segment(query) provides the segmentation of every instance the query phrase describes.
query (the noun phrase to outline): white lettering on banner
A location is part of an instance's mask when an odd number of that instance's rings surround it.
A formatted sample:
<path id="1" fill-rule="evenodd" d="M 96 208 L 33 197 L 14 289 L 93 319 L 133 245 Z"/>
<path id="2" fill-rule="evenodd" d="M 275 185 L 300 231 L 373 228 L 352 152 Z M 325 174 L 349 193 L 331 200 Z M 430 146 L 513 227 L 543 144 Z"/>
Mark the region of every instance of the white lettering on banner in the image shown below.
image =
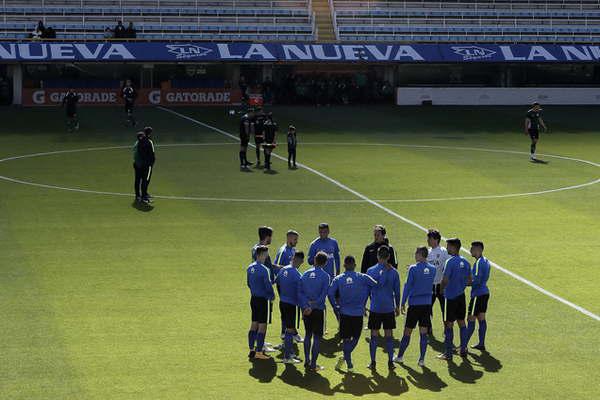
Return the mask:
<path id="1" fill-rule="evenodd" d="M 104 46 L 104 44 L 100 44 L 96 46 L 94 51 L 90 51 L 90 50 L 89 46 L 85 44 L 80 43 L 78 44 L 74 44 L 74 46 L 84 59 L 97 59 L 99 56 Z"/>
<path id="2" fill-rule="evenodd" d="M 248 50 L 244 58 L 246 59 L 250 59 L 254 56 L 260 56 L 261 59 L 275 59 L 275 58 L 267 49 L 263 44 L 252 44 Z"/>
<path id="3" fill-rule="evenodd" d="M 161 94 L 160 90 L 153 90 L 148 93 L 148 100 L 150 104 L 154 104 L 156 105 L 161 103 Z"/>
<path id="4" fill-rule="evenodd" d="M 5 45 L 0 44 L 0 59 L 15 59 L 17 58 L 16 45 L 14 44 L 9 44 L 8 47 L 8 51 Z"/>
<path id="5" fill-rule="evenodd" d="M 111 57 L 116 56 L 121 59 L 135 59 L 135 58 L 123 44 L 115 44 L 111 45 L 106 53 L 102 58 L 104 59 L 108 59 Z"/>
<path id="6" fill-rule="evenodd" d="M 381 61 L 385 61 L 389 60 L 392 52 L 392 46 L 386 46 L 386 48 L 385 53 L 380 52 L 376 45 L 366 45 L 365 48 L 372 54 L 375 59 Z"/>
<path id="7" fill-rule="evenodd" d="M 43 90 L 39 90 L 32 93 L 32 100 L 35 104 L 39 104 L 41 105 L 45 104 L 45 93 Z"/>
<path id="8" fill-rule="evenodd" d="M 364 46 L 360 45 L 342 45 L 342 50 L 344 54 L 345 59 L 350 61 L 362 59 L 366 56 L 364 52 Z"/>
<path id="9" fill-rule="evenodd" d="M 282 47 L 284 54 L 284 58 L 287 60 L 294 59 L 293 55 L 300 60 L 312 60 L 313 56 L 311 51 L 311 47 L 308 45 L 303 45 L 304 49 L 301 49 L 299 45 L 287 45 L 283 44 Z"/>
<path id="10" fill-rule="evenodd" d="M 68 44 L 58 44 L 54 43 L 49 45 L 50 47 L 50 58 L 54 60 L 67 59 L 76 59 L 73 51 L 73 46 Z"/>
<path id="11" fill-rule="evenodd" d="M 230 92 L 167 92 L 165 99 L 167 103 L 228 103 L 231 101 Z"/>
<path id="12" fill-rule="evenodd" d="M 525 57 L 517 57 L 514 55 L 510 46 L 502 45 L 504 46 L 499 46 L 502 53 L 506 61 L 521 61 L 525 60 Z"/>
<path id="13" fill-rule="evenodd" d="M 542 46 L 532 46 L 528 59 L 528 60 L 532 60 L 536 58 L 537 57 L 541 57 L 548 61 L 556 61 L 557 59 L 548 51 Z"/>
<path id="14" fill-rule="evenodd" d="M 20 57 L 24 59 L 31 60 L 45 59 L 49 57 L 48 56 L 47 48 L 45 44 L 39 46 L 35 46 L 40 48 L 41 54 L 37 55 L 31 55 L 31 48 L 30 44 L 18 44 L 18 48 Z"/>
<path id="15" fill-rule="evenodd" d="M 314 54 L 314 55 L 316 59 L 325 60 L 338 60 L 342 59 L 341 53 L 340 52 L 339 45 L 333 45 L 332 47 L 335 52 L 335 55 L 329 56 L 325 55 L 325 51 L 324 50 L 323 45 L 314 45 L 312 46 Z"/>
<path id="16" fill-rule="evenodd" d="M 424 61 L 425 59 L 417 52 L 416 52 L 412 46 L 405 45 L 401 45 L 398 49 L 396 56 L 395 55 L 394 60 L 400 60 L 404 57 L 410 58 L 415 61 Z"/>
<path id="17" fill-rule="evenodd" d="M 592 57 L 588 48 L 584 47 L 580 50 L 573 46 L 561 46 L 564 54 L 567 60 L 572 60 L 574 56 L 576 60 L 592 60 Z"/>

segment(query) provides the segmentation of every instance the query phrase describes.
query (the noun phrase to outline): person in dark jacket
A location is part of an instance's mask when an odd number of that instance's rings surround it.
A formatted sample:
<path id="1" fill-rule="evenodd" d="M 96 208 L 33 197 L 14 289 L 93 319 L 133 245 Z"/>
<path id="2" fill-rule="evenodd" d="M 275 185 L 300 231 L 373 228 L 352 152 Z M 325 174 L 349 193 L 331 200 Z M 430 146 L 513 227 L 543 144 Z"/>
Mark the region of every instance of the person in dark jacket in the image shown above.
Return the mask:
<path id="1" fill-rule="evenodd" d="M 153 130 L 151 127 L 145 127 L 143 131 L 138 133 L 138 140 L 134 146 L 135 191 L 136 195 L 136 201 L 146 204 L 151 203 L 151 197 L 148 193 L 148 188 L 151 178 L 155 161 L 154 143 L 151 139 L 151 135 Z"/>
<path id="2" fill-rule="evenodd" d="M 377 252 L 380 246 L 385 245 L 389 247 L 390 251 L 390 255 L 389 262 L 394 268 L 398 268 L 395 251 L 389 243 L 389 241 L 386 235 L 386 228 L 382 225 L 375 225 L 373 231 L 374 237 L 374 241 L 370 244 L 366 246 L 363 254 L 361 266 L 361 272 L 365 273 L 369 268 L 378 263 Z"/>
<path id="3" fill-rule="evenodd" d="M 275 147 L 277 146 L 276 141 L 276 136 L 278 128 L 277 123 L 273 120 L 272 113 L 268 113 L 264 123 L 264 141 L 263 146 L 265 161 L 265 172 L 271 172 L 271 154 Z"/>

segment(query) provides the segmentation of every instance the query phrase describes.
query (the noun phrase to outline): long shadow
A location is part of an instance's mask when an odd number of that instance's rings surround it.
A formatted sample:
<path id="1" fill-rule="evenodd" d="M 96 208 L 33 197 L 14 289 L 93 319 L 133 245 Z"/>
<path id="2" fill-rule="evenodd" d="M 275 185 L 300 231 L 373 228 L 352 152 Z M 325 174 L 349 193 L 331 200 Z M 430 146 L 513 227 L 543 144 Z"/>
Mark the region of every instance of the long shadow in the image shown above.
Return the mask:
<path id="1" fill-rule="evenodd" d="M 535 159 L 530 161 L 533 163 L 538 164 L 545 164 L 543 165 L 549 164 L 549 161 L 544 160 L 540 159 Z"/>
<path id="2" fill-rule="evenodd" d="M 434 392 L 440 392 L 444 388 L 448 385 L 433 371 L 426 367 L 422 367 L 422 372 L 419 372 L 412 368 L 406 365 L 402 365 L 409 375 L 407 376 L 407 380 L 416 387 L 421 389 L 428 390 Z"/>
<path id="3" fill-rule="evenodd" d="M 474 370 L 472 365 L 467 358 L 460 358 L 460 363 L 458 364 L 453 361 L 457 358 L 455 356 L 452 361 L 448 361 L 448 370 L 451 377 L 461 382 L 469 384 L 474 384 L 479 379 L 483 376 L 483 372 Z"/>
<path id="4" fill-rule="evenodd" d="M 443 340 L 443 336 L 441 341 L 437 339 L 437 338 L 430 335 L 428 343 L 431 348 L 436 352 L 439 353 L 443 353 L 445 350 L 445 344 Z"/>
<path id="5" fill-rule="evenodd" d="M 371 394 L 384 393 L 394 396 L 400 395 L 408 391 L 408 385 L 405 379 L 399 376 L 398 376 L 394 370 L 388 372 L 387 376 L 383 376 L 375 370 L 371 378 L 359 373 L 345 373 L 340 383 L 333 388 L 334 393 L 347 393 L 356 396 L 362 396 Z"/>
<path id="6" fill-rule="evenodd" d="M 474 353 L 470 353 L 471 356 L 475 361 L 479 365 L 483 367 L 486 372 L 491 372 L 493 373 L 498 372 L 502 369 L 503 365 L 502 365 L 501 361 L 492 356 L 488 351 L 484 351 L 478 355 Z"/>
<path id="7" fill-rule="evenodd" d="M 153 211 L 154 207 L 152 205 L 148 205 L 143 203 L 138 202 L 134 200 L 131 206 L 141 212 L 149 212 Z"/>
<path id="8" fill-rule="evenodd" d="M 277 364 L 273 358 L 266 360 L 251 360 L 252 365 L 248 372 L 250 376 L 254 377 L 256 379 L 261 383 L 268 383 L 272 381 L 276 375 L 277 369 Z"/>
<path id="9" fill-rule="evenodd" d="M 286 384 L 324 395 L 330 396 L 334 394 L 334 392 L 330 386 L 329 380 L 320 374 L 308 371 L 302 374 L 299 369 L 292 365 L 286 364 L 283 373 L 278 378 L 282 380 Z"/>
<path id="10" fill-rule="evenodd" d="M 343 343 L 339 335 L 339 331 L 332 337 L 326 339 L 324 336 L 321 340 L 320 355 L 329 358 L 333 358 L 338 357 L 343 348 Z"/>

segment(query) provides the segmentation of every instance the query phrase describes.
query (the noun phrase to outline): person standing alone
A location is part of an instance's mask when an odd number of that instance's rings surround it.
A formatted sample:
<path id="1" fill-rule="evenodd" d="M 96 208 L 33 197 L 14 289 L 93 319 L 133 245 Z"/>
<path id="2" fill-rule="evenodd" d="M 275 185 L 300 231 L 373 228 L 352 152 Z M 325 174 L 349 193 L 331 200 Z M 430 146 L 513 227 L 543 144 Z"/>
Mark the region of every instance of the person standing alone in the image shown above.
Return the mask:
<path id="1" fill-rule="evenodd" d="M 151 198 L 148 192 L 148 188 L 153 170 L 155 159 L 154 142 L 150 139 L 153 129 L 150 127 L 145 127 L 143 131 L 138 133 L 138 140 L 134 146 L 134 158 L 135 180 L 134 185 L 135 187 L 136 201 L 146 204 L 151 204 Z"/>

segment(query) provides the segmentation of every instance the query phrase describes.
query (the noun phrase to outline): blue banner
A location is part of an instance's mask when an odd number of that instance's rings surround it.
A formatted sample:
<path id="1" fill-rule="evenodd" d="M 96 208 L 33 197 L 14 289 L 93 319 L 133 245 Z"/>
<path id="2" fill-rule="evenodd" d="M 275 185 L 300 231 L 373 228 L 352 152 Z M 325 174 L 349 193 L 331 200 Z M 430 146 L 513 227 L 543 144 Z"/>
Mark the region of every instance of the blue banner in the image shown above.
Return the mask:
<path id="1" fill-rule="evenodd" d="M 234 61 L 271 62 L 381 62 L 389 63 L 426 62 L 432 63 L 447 62 L 469 63 L 474 62 L 595 62 L 600 60 L 600 45 L 536 45 L 528 44 L 506 45 L 484 44 L 363 44 L 329 43 L 325 44 L 311 43 L 226 43 L 204 42 L 176 43 L 152 42 L 120 43 L 104 42 L 54 43 L 29 42 L 25 43 L 0 42 L 0 61 L 32 62 L 113 61 L 166 62 L 221 62 Z"/>

